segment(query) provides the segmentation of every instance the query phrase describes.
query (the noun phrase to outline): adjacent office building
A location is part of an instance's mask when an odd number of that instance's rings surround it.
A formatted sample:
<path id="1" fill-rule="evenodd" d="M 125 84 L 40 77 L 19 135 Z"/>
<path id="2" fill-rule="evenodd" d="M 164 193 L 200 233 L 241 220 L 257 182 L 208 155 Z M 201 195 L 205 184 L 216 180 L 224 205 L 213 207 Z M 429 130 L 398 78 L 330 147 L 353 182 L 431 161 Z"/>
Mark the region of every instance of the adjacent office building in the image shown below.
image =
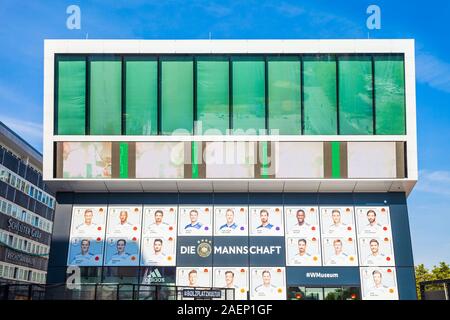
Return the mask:
<path id="1" fill-rule="evenodd" d="M 46 284 L 48 257 L 49 255 L 55 203 L 55 199 L 42 178 L 42 155 L 0 121 L 0 284 Z"/>
<path id="2" fill-rule="evenodd" d="M 44 101 L 44 179 L 56 192 L 55 222 L 47 283 L 63 283 L 75 273 L 81 283 L 172 284 L 180 286 L 234 288 L 236 299 L 416 299 L 414 269 L 408 218 L 407 199 L 417 180 L 414 42 L 410 40 L 47 40 L 45 44 Z"/>

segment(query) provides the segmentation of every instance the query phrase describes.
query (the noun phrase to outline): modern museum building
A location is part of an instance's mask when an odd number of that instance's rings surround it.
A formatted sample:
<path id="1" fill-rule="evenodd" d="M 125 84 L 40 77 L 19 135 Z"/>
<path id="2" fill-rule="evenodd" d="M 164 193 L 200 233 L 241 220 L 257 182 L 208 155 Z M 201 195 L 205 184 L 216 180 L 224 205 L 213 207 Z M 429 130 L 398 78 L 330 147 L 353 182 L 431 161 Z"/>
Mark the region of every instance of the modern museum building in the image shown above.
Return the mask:
<path id="1" fill-rule="evenodd" d="M 44 61 L 44 129 L 43 178 L 55 194 L 56 202 L 47 284 L 65 284 L 86 295 L 96 294 L 99 287 L 104 295 L 106 284 L 116 289 L 114 298 L 141 297 L 141 286 L 195 288 L 230 288 L 235 299 L 261 300 L 346 299 L 416 299 L 414 268 L 408 215 L 407 198 L 418 179 L 416 124 L 414 40 L 46 40 Z"/>

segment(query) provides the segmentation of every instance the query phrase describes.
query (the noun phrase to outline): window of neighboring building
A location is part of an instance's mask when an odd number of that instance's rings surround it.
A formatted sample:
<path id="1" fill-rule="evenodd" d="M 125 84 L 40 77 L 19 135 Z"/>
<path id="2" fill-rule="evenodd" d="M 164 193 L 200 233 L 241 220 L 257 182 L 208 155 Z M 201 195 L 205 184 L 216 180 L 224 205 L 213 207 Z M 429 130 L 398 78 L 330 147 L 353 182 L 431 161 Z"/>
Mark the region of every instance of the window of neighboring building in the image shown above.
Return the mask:
<path id="1" fill-rule="evenodd" d="M 17 217 L 17 208 L 16 206 L 12 206 L 11 213 L 11 214 L 13 217 Z"/>
<path id="2" fill-rule="evenodd" d="M 39 217 L 34 217 L 33 222 L 32 224 L 37 227 L 39 226 Z"/>

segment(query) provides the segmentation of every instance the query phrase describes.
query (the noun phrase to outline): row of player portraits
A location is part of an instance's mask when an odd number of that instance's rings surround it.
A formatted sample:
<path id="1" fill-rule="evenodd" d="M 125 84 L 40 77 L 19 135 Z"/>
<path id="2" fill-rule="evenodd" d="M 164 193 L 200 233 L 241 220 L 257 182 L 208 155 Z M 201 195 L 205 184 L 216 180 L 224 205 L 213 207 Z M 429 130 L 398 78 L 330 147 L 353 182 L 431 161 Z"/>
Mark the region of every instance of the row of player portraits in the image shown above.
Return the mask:
<path id="1" fill-rule="evenodd" d="M 140 207 L 109 207 L 106 241 L 104 242 L 106 207 L 75 207 L 73 213 L 68 264 L 84 266 L 134 266 L 139 265 L 176 266 L 176 230 L 177 210 L 172 207 L 144 207 L 144 219 L 141 244 L 140 223 Z M 313 208 L 285 208 L 286 221 L 292 220 L 286 236 L 286 264 L 292 266 L 318 266 L 322 265 L 333 266 L 391 266 L 395 265 L 391 238 L 389 213 L 387 208 L 357 208 L 358 214 L 367 216 L 367 221 L 359 233 L 359 250 L 357 250 L 354 223 L 351 225 L 353 213 L 350 208 L 322 208 L 322 217 L 329 216 L 334 223 L 329 226 L 328 232 L 319 234 L 318 209 Z M 230 215 L 230 209 L 218 207 L 215 216 Z M 194 209 L 182 207 L 191 215 Z M 267 209 L 255 209 L 256 211 L 271 210 Z M 240 212 L 245 212 L 245 208 L 240 208 Z M 347 218 L 342 222 L 341 215 Z M 164 222 L 164 216 L 169 217 Z M 106 252 L 103 257 L 104 247 Z M 266 217 L 263 211 L 262 217 Z M 359 264 L 357 258 L 359 253 Z"/>
<path id="2" fill-rule="evenodd" d="M 250 297 L 251 300 L 282 300 L 286 299 L 286 291 L 285 268 L 281 267 L 253 267 L 233 268 L 221 267 L 217 268 L 203 267 L 178 267 L 176 282 L 178 286 L 194 287 L 208 287 L 231 288 L 235 289 L 235 299 L 244 300 Z M 360 267 L 362 299 L 367 300 L 398 300 L 398 291 L 396 281 L 395 269 L 387 267 Z"/>
<path id="3" fill-rule="evenodd" d="M 356 240 L 348 238 L 331 238 L 327 237 L 322 239 L 322 249 L 320 249 L 320 238 L 288 238 L 286 240 L 286 266 L 293 266 L 395 266 L 395 261 L 391 242 L 388 238 L 383 239 L 372 237 L 359 238 L 359 249 L 357 249 Z M 68 265 L 99 266 L 103 265 L 110 266 L 176 266 L 176 238 L 168 238 L 146 237 L 142 240 L 141 248 L 137 240 L 114 237 L 108 239 L 106 243 L 106 257 L 103 256 L 104 243 L 95 239 L 85 238 L 72 238 L 69 252 Z"/>
<path id="4" fill-rule="evenodd" d="M 359 236 L 376 236 L 385 237 L 391 234 L 389 207 L 356 207 L 356 221 L 353 207 L 321 207 L 320 212 L 318 207 L 240 207 L 220 206 L 208 207 L 172 206 L 158 207 L 140 206 L 109 206 L 109 208 L 99 206 L 97 207 L 74 207 L 72 216 L 71 237 L 81 237 L 85 236 L 98 237 L 106 236 L 119 236 L 140 237 L 142 228 L 142 236 L 177 236 L 176 231 L 178 226 L 178 236 L 253 236 L 281 236 L 290 235 L 304 237 L 322 235 L 337 237 L 354 237 L 356 230 Z"/>
<path id="5" fill-rule="evenodd" d="M 234 268 L 220 267 L 177 267 L 176 285 L 183 287 L 207 287 L 228 288 L 235 289 L 235 299 L 240 300 L 247 300 L 249 295 L 251 300 L 286 300 L 286 292 L 285 267 L 269 267 L 265 268 L 251 267 L 239 267 Z"/>
<path id="6" fill-rule="evenodd" d="M 328 237 L 317 238 L 313 237 L 308 238 L 288 237 L 286 240 L 286 265 L 289 266 L 373 266 L 395 266 L 392 242 L 389 238 L 369 237 L 362 237 L 358 239 L 358 247 L 356 244 L 356 239 L 352 238 Z"/>

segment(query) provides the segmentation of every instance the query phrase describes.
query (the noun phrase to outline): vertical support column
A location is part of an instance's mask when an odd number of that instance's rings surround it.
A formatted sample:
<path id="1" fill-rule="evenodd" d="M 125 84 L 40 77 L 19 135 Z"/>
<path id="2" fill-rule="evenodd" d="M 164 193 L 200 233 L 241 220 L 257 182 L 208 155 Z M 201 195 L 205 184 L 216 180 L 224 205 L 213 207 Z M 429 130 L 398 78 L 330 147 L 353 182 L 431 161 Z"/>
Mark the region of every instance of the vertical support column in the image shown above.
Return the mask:
<path id="1" fill-rule="evenodd" d="M 200 143 L 196 141 L 192 141 L 191 146 L 192 150 L 191 151 L 192 171 L 192 179 L 198 179 L 199 177 L 198 158 L 198 143 Z"/>
<path id="2" fill-rule="evenodd" d="M 324 142 L 324 179 L 342 179 L 348 177 L 347 160 L 347 142 Z"/>
<path id="3" fill-rule="evenodd" d="M 128 169 L 129 162 L 128 161 L 128 156 L 129 152 L 128 144 L 126 143 L 121 142 L 119 145 L 119 178 L 128 178 L 129 174 Z"/>

